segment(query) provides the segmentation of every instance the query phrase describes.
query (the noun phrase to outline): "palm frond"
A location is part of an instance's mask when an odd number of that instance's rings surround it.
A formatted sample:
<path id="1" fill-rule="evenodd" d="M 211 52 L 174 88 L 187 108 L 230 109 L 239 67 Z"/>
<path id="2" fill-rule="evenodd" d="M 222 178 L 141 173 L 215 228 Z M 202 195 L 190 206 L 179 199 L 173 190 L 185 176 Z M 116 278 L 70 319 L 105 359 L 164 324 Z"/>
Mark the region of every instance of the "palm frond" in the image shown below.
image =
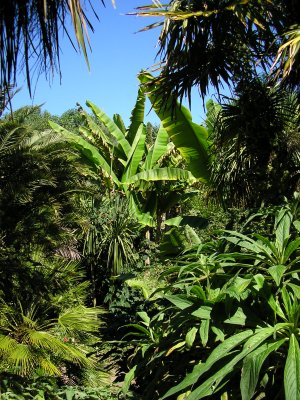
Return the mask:
<path id="1" fill-rule="evenodd" d="M 74 48 L 75 47 L 70 35 L 68 27 L 68 18 L 70 15 L 75 36 L 79 48 L 83 53 L 88 64 L 87 49 L 89 43 L 88 34 L 88 29 L 93 31 L 93 27 L 90 22 L 85 11 L 81 0 L 25 0 L 1 1 L 0 12 L 0 78 L 1 86 L 6 87 L 10 84 L 16 82 L 16 75 L 18 68 L 24 68 L 26 72 L 27 82 L 30 93 L 31 91 L 32 70 L 39 74 L 43 72 L 48 76 L 52 74 L 56 69 L 60 71 L 60 30 L 65 31 Z M 94 12 L 92 5 L 89 3 L 90 6 Z"/>
<path id="2" fill-rule="evenodd" d="M 60 314 L 58 319 L 58 323 L 60 327 L 65 333 L 77 335 L 75 334 L 79 331 L 82 331 L 90 333 L 97 332 L 100 324 L 99 315 L 103 314 L 104 310 L 98 307 L 89 308 L 82 306 L 77 306 L 77 307 L 67 310 Z"/>

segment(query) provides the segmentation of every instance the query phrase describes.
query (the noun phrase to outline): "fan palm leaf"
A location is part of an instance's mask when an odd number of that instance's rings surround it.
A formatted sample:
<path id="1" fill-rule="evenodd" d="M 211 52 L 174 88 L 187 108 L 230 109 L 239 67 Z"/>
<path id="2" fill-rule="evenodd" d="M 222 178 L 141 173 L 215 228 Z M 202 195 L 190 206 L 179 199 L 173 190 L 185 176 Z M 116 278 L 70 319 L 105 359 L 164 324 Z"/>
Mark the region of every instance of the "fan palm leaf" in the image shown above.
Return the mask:
<path id="1" fill-rule="evenodd" d="M 2 303 L 1 307 L 0 330 L 0 362 L 7 369 L 14 373 L 24 376 L 32 376 L 37 369 L 41 369 L 44 373 L 57 376 L 61 374 L 60 368 L 61 363 L 68 362 L 81 366 L 85 368 L 93 367 L 93 361 L 86 356 L 87 350 L 84 346 L 82 341 L 77 341 L 77 337 L 83 338 L 89 334 L 94 334 L 99 326 L 99 321 L 98 317 L 101 311 L 99 308 L 95 309 L 88 309 L 83 306 L 79 306 L 75 309 L 71 311 L 66 310 L 59 315 L 58 318 L 48 319 L 49 310 L 36 304 L 26 309 L 20 303 L 16 306 L 12 306 Z"/>

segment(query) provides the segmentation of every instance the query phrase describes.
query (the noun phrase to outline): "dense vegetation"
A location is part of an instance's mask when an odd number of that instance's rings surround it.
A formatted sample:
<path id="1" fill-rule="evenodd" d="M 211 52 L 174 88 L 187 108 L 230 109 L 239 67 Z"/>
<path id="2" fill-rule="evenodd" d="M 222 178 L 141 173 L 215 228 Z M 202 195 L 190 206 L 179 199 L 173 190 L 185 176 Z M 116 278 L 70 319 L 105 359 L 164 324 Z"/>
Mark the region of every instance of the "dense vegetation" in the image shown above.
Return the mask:
<path id="1" fill-rule="evenodd" d="M 299 54 L 297 45 L 299 22 L 294 2 L 211 2 L 173 1 L 162 10 L 158 3 L 141 11 L 142 15 L 162 15 L 166 17 L 161 35 L 161 45 L 167 61 L 159 77 L 143 72 L 139 74 L 140 85 L 128 128 L 118 113 L 111 118 L 92 102 L 56 117 L 32 105 L 7 114 L 5 108 L 13 93 L 8 81 L 15 72 L 17 53 L 10 60 L 2 43 L 7 34 L 0 31 L 1 60 L 7 58 L 7 70 L 1 70 L 0 123 L 0 399 L 189 399 L 300 399 L 300 237 L 300 141 Z M 219 89 L 221 79 L 232 86 L 232 96 L 206 102 L 206 118 L 202 126 L 193 122 L 189 110 L 179 103 L 195 83 L 204 97 L 209 82 Z M 69 3 L 61 2 L 62 17 L 68 11 L 80 20 L 75 27 L 84 47 L 82 24 L 86 19 L 78 0 Z M 146 96 L 162 123 L 154 127 L 143 118 Z M 22 36 L 10 37 L 16 47 L 27 34 L 25 24 Z M 33 2 L 32 14 L 41 15 L 40 2 Z M 272 75 L 263 74 L 275 59 Z M 51 25 L 42 45 L 46 46 L 52 32 Z M 20 18 L 18 5 L 16 1 L 13 18 Z M 194 57 L 196 51 L 205 55 L 201 60 Z M 256 68 L 259 56 L 265 68 Z M 53 10 L 46 0 L 44 12 Z M 281 36 L 286 31 L 293 42 Z M 49 46 L 44 61 L 52 54 Z"/>

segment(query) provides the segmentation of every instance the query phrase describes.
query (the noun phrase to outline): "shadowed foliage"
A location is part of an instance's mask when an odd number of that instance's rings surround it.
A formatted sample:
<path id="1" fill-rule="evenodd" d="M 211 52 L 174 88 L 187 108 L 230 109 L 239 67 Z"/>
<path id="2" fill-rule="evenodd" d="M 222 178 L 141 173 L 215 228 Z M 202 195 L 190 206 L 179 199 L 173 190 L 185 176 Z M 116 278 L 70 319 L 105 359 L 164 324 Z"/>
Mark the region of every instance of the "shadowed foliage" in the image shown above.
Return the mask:
<path id="1" fill-rule="evenodd" d="M 248 79 L 256 76 L 259 68 L 268 72 L 276 56 L 277 51 L 284 39 L 284 34 L 294 25 L 299 25 L 300 18 L 296 0 L 282 1 L 244 1 L 218 0 L 201 1 L 189 0 L 172 0 L 167 5 L 156 2 L 149 6 L 139 7 L 137 13 L 142 16 L 157 17 L 163 17 L 165 21 L 147 26 L 145 30 L 161 25 L 159 56 L 162 62 L 160 75 L 152 81 L 158 85 L 158 92 L 167 98 L 172 94 L 181 101 L 186 95 L 190 101 L 192 87 L 197 86 L 203 98 L 206 94 L 210 85 L 219 92 L 223 88 L 224 84 L 235 87 L 241 78 Z M 299 86 L 299 75 L 294 62 L 294 72 L 291 76 L 290 83 Z M 276 64 L 273 70 L 276 76 L 281 66 Z M 287 53 L 283 58 L 283 63 L 287 58 Z"/>
<path id="2" fill-rule="evenodd" d="M 214 142 L 212 149 L 214 156 L 211 179 L 212 186 L 225 206 L 257 207 L 263 202 L 275 204 L 283 200 L 283 196 L 291 196 L 296 189 L 299 178 L 299 103 L 294 93 L 268 87 L 267 83 L 259 80 L 253 80 L 238 86 L 236 93 L 237 97 L 227 100 L 215 117 L 213 130 Z"/>

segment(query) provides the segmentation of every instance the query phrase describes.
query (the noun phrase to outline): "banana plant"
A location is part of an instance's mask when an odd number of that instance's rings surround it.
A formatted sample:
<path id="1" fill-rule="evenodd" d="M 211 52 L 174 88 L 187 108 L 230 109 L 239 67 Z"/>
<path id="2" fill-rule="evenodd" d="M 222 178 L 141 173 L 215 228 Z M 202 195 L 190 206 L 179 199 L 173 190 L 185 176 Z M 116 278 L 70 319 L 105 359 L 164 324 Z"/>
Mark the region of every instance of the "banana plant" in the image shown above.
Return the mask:
<path id="1" fill-rule="evenodd" d="M 85 124 L 80 130 L 81 136 L 71 132 L 55 123 L 50 121 L 51 128 L 65 137 L 80 153 L 83 159 L 97 172 L 101 171 L 107 185 L 108 189 L 121 191 L 128 197 L 131 210 L 142 225 L 155 226 L 156 201 L 152 201 L 153 193 L 153 186 L 146 185 L 152 182 L 178 181 L 191 184 L 197 181 L 194 175 L 188 170 L 172 166 L 162 167 L 160 161 L 170 148 L 168 133 L 161 125 L 154 144 L 148 150 L 145 144 L 146 136 L 146 130 L 143 122 L 144 114 L 145 95 L 140 87 L 135 106 L 131 115 L 131 122 L 129 127 L 126 131 L 121 116 L 115 115 L 112 120 L 98 107 L 90 101 L 86 103 L 93 113 L 93 117 L 81 109 Z"/>

